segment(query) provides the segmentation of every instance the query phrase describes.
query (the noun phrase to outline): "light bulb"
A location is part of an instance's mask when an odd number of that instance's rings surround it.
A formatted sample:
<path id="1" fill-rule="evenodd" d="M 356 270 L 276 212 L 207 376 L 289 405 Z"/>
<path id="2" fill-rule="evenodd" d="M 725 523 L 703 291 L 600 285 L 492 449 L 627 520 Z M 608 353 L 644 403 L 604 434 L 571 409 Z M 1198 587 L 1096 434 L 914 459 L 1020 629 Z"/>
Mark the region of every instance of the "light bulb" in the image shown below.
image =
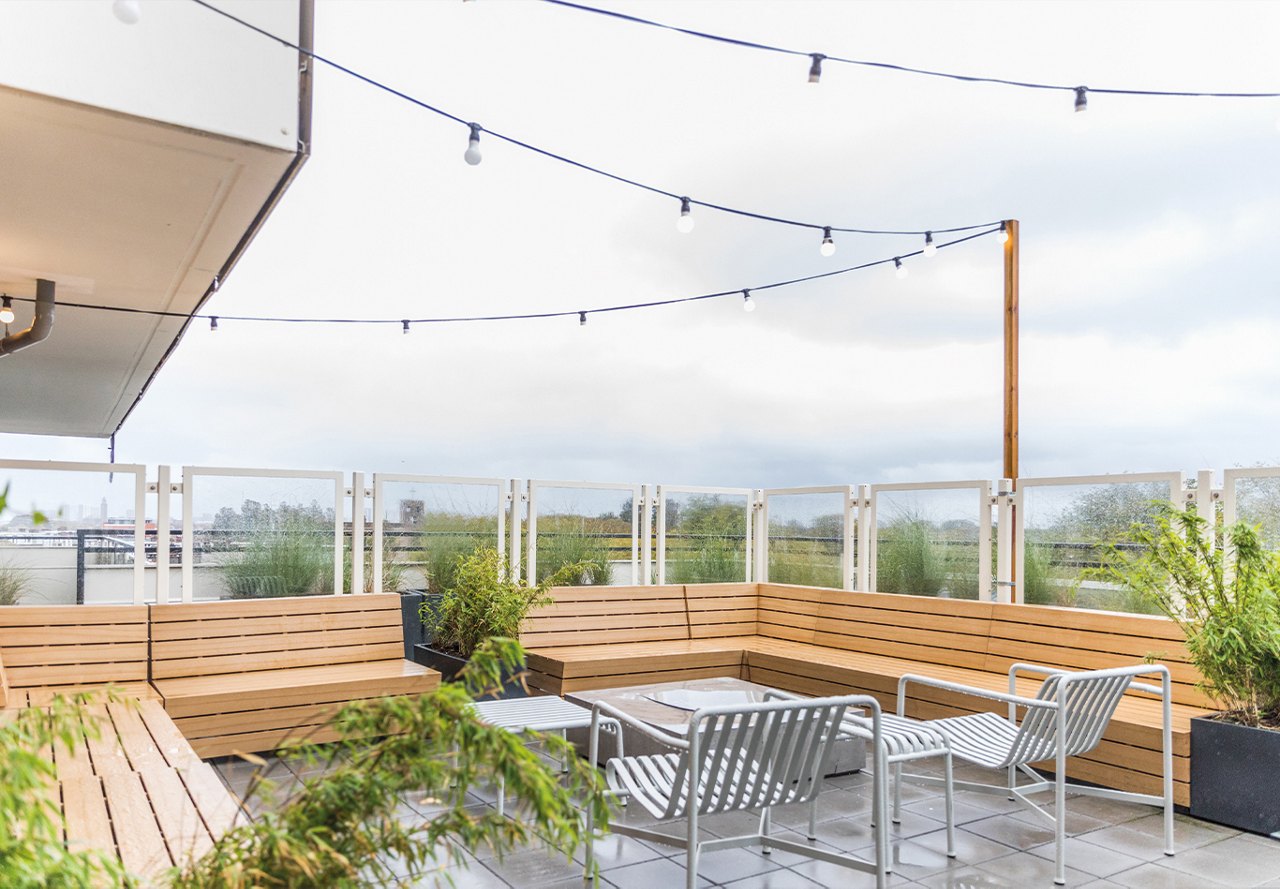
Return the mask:
<path id="1" fill-rule="evenodd" d="M 822 61 L 826 58 L 824 54 L 818 53 L 811 53 L 810 56 L 812 60 L 808 76 L 808 82 L 815 84 L 820 82 Z"/>
<path id="2" fill-rule="evenodd" d="M 584 311 L 580 311 L 579 316 L 580 326 L 585 326 L 587 322 L 587 313 Z"/>
<path id="3" fill-rule="evenodd" d="M 1074 111 L 1078 113 L 1086 111 L 1088 106 L 1087 87 L 1081 86 L 1074 88 L 1075 92 Z"/>
<path id="4" fill-rule="evenodd" d="M 215 333 L 218 329 L 218 320 L 217 316 L 212 316 L 210 319 L 210 331 Z"/>
<path id="5" fill-rule="evenodd" d="M 1000 224 L 1000 228 L 999 239 L 1002 244 L 1008 242 L 1010 237 L 1006 222 L 1002 221 Z"/>
<path id="6" fill-rule="evenodd" d="M 0 323 L 9 324 L 15 320 L 15 314 L 12 308 L 12 302 L 10 297 L 6 295 L 2 299 L 2 304 L 0 304 Z"/>
<path id="7" fill-rule="evenodd" d="M 681 210 L 676 225 L 677 230 L 682 233 L 687 233 L 692 231 L 695 225 L 695 221 L 691 214 L 690 198 L 685 197 L 681 197 Z"/>
<path id="8" fill-rule="evenodd" d="M 402 321 L 402 333 L 407 335 L 410 331 L 410 323 L 407 319 Z"/>
<path id="9" fill-rule="evenodd" d="M 481 162 L 482 158 L 481 152 L 479 147 L 481 128 L 478 124 L 471 123 L 470 125 L 470 135 L 467 148 L 464 154 L 464 159 L 468 165 L 477 165 Z"/>
<path id="10" fill-rule="evenodd" d="M 140 20 L 141 14 L 140 3 L 136 0 L 114 0 L 112 7 L 112 11 L 118 21 L 127 25 L 132 25 L 137 24 Z"/>
<path id="11" fill-rule="evenodd" d="M 926 232 L 925 243 L 923 250 L 923 255 L 927 257 L 931 257 L 935 255 L 937 251 L 937 247 L 933 240 L 932 232 Z"/>
<path id="12" fill-rule="evenodd" d="M 899 279 L 903 279 L 907 277 L 909 269 L 904 265 L 903 265 L 900 258 L 896 257 L 894 259 L 894 263 L 896 271 L 896 277 Z"/>
<path id="13" fill-rule="evenodd" d="M 836 246 L 832 237 L 830 227 L 824 227 L 823 232 L 823 237 L 820 246 L 820 254 L 825 257 L 829 257 L 835 254 L 836 250 Z"/>
<path id="14" fill-rule="evenodd" d="M 755 303 L 748 290 L 743 290 L 743 310 L 749 313 L 754 311 L 756 307 Z"/>

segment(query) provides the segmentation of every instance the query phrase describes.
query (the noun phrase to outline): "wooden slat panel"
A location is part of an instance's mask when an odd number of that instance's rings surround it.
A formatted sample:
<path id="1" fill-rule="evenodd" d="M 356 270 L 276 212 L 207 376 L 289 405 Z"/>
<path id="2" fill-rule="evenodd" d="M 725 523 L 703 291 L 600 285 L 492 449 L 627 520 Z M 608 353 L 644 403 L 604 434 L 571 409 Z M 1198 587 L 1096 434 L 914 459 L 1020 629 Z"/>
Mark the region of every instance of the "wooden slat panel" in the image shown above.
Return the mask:
<path id="1" fill-rule="evenodd" d="M 300 632 L 286 631 L 263 635 L 217 637 L 152 643 L 153 670 L 173 667 L 175 662 L 212 656 L 269 652 L 295 652 L 312 650 L 321 655 L 327 648 L 391 643 L 402 645 L 402 626 L 398 623 L 393 627 L 376 627 Z"/>
<path id="2" fill-rule="evenodd" d="M 391 642 L 377 645 L 339 646 L 318 649 L 241 654 L 156 662 L 153 666 L 153 680 L 186 677 L 232 675 L 242 672 L 278 671 L 304 667 L 383 661 L 403 658 L 404 648 L 402 642 Z"/>
<path id="3" fill-rule="evenodd" d="M 271 727 L 308 726 L 326 724 L 347 701 L 339 700 L 325 703 L 309 703 L 292 706 L 174 718 L 174 723 L 186 738 L 199 738 L 252 732 Z"/>
<path id="4" fill-rule="evenodd" d="M 105 775 L 126 773 L 133 770 L 120 739 L 105 706 L 98 705 L 84 708 L 84 717 L 87 723 L 90 719 L 97 729 L 96 737 L 91 734 L 87 739 L 87 745 L 95 774 L 101 777 Z"/>
<path id="5" fill-rule="evenodd" d="M 210 765 L 202 762 L 197 762 L 186 768 L 176 770 L 211 836 L 215 839 L 234 827 L 240 812 L 240 803 L 224 784 Z"/>
<path id="6" fill-rule="evenodd" d="M 113 702 L 105 706 L 111 720 L 109 724 L 104 724 L 104 728 L 112 726 L 131 768 L 135 771 L 142 771 L 147 769 L 168 767 L 169 764 L 161 752 L 141 714 L 139 707 L 128 702 Z"/>
<path id="7" fill-rule="evenodd" d="M 13 686 L 32 687 L 64 685 L 82 686 L 86 684 L 105 685 L 115 682 L 135 682 L 147 680 L 147 661 L 122 663 L 83 665 L 61 665 L 15 668 L 9 670 L 10 681 Z"/>
<path id="8" fill-rule="evenodd" d="M 139 700 L 159 700 L 159 695 L 151 685 L 144 681 L 116 682 L 107 684 L 87 685 L 78 684 L 61 686 L 35 687 L 22 689 L 27 696 L 27 706 L 44 707 L 50 706 L 56 696 L 68 697 L 82 693 L 92 694 L 99 699 L 104 699 L 106 690 L 109 688 L 118 695 Z"/>
<path id="9" fill-rule="evenodd" d="M 165 712 L 162 704 L 156 701 L 147 701 L 139 703 L 138 712 L 154 740 L 161 755 L 169 767 L 181 770 L 201 761 L 174 722 Z"/>
<path id="10" fill-rule="evenodd" d="M 260 617 L 249 616 L 212 620 L 174 620 L 152 623 L 151 638 L 154 643 L 195 638 L 203 639 L 224 636 L 240 636 L 252 634 L 262 629 L 265 621 Z M 388 611 L 355 608 L 347 611 L 329 611 L 288 616 L 283 625 L 290 631 L 301 632 L 328 630 L 353 629 L 374 626 L 390 626 Z M 400 618 L 397 612 L 394 626 L 400 626 Z M 272 621 L 283 620 L 273 616 Z"/>
<path id="11" fill-rule="evenodd" d="M 147 621 L 147 605 L 75 605 L 33 606 L 21 605 L 17 606 L 0 606 L 0 639 L 4 639 L 11 628 L 78 626 L 109 624 L 132 624 L 145 626 Z"/>
<path id="12" fill-rule="evenodd" d="M 82 644 L 129 643 L 146 643 L 148 639 L 147 623 L 143 620 L 138 622 L 123 624 L 68 623 L 16 628 L 7 630 L 0 628 L 0 645 L 6 652 L 12 648 L 51 646 L 73 646 Z"/>
<path id="13" fill-rule="evenodd" d="M 117 834 L 119 855 L 126 869 L 131 873 L 145 878 L 156 877 L 171 866 L 173 862 L 140 776 L 135 773 L 107 775 L 103 780 L 107 806 L 111 820 L 118 827 Z"/>
<path id="14" fill-rule="evenodd" d="M 192 745 L 199 755 L 206 758 L 232 755 L 240 753 L 276 750 L 286 746 L 295 745 L 303 742 L 293 730 L 285 730 L 273 729 L 253 733 L 194 739 Z M 306 736 L 305 741 L 311 743 L 323 743 L 340 739 L 338 733 L 332 729 L 320 729 Z"/>
<path id="15" fill-rule="evenodd" d="M 1173 622 L 1161 616 L 1125 614 L 1121 613 L 1049 606 L 992 604 L 992 617 L 998 622 L 1007 622 L 1037 626 L 1073 629 L 1179 642 L 1183 640 L 1183 634 Z"/>
<path id="16" fill-rule="evenodd" d="M 95 850 L 105 850 L 114 855 L 116 851 L 114 837 L 101 784 L 97 777 L 92 775 L 80 780 L 60 781 L 67 844 L 72 851 Z"/>
<path id="17" fill-rule="evenodd" d="M 145 664 L 148 654 L 146 639 L 139 642 L 98 644 L 88 640 L 71 644 L 32 647 L 24 646 L 7 646 L 4 650 L 5 661 L 10 669 L 59 665 L 88 665 L 139 662 Z"/>
<path id="18" fill-rule="evenodd" d="M 353 610 L 392 611 L 398 616 L 400 612 L 400 598 L 397 593 L 383 594 L 358 594 L 290 597 L 220 601 L 203 603 L 184 603 L 149 606 L 151 622 L 195 621 L 274 616 L 314 614 L 328 612 L 348 612 Z"/>
<path id="19" fill-rule="evenodd" d="M 0 710 L 9 706 L 9 684 L 2 657 L 0 660 Z"/>

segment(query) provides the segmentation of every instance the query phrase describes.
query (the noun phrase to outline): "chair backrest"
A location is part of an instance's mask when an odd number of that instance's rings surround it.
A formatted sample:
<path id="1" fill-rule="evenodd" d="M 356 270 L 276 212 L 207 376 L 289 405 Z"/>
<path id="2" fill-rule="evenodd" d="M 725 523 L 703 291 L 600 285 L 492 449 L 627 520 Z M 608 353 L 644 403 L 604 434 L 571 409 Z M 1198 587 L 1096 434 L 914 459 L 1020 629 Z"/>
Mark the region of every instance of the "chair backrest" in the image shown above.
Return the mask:
<path id="1" fill-rule="evenodd" d="M 696 773 L 699 789 L 697 813 L 705 815 L 808 801 L 818 792 L 831 749 L 850 699 L 845 697 L 767 703 L 735 707 L 706 708 L 695 713 L 689 725 L 690 749 L 679 757 L 673 776 L 670 800 L 665 818 L 679 818 L 687 815 L 691 801 L 691 775 Z"/>
<path id="2" fill-rule="evenodd" d="M 1125 670 L 1106 670 L 1080 674 L 1054 674 L 1045 679 L 1036 695 L 1037 700 L 1056 700 L 1065 717 L 1065 756 L 1074 756 L 1087 752 L 1097 746 L 1120 701 L 1134 678 L 1133 672 Z M 1025 764 L 1053 759 L 1057 750 L 1058 711 L 1045 708 L 1030 708 L 1023 720 L 1009 752 L 1008 764 Z"/>
<path id="3" fill-rule="evenodd" d="M 398 593 L 310 596 L 154 605 L 150 606 L 152 679 L 169 679 L 288 668 L 404 659 L 403 626 Z"/>

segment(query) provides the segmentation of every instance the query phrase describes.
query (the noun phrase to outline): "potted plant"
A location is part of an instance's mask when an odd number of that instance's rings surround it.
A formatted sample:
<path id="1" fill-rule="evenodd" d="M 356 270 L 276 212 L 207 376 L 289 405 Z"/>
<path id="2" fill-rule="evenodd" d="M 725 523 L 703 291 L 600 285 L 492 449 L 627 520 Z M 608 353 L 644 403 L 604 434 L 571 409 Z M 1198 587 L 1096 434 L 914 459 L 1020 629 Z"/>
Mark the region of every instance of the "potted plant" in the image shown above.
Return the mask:
<path id="1" fill-rule="evenodd" d="M 584 569 L 581 564 L 567 565 L 533 586 L 511 579 L 506 560 L 494 548 L 482 548 L 458 557 L 452 585 L 443 591 L 438 600 L 423 602 L 421 617 L 431 637 L 430 643 L 415 645 L 414 661 L 440 671 L 446 681 L 453 679 L 466 664 L 474 651 L 490 638 L 516 639 L 526 618 L 532 609 L 551 603 L 550 589 L 582 574 Z M 518 697 L 527 694 L 520 675 L 508 675 L 503 681 L 501 697 Z"/>
<path id="2" fill-rule="evenodd" d="M 1256 528 L 1240 522 L 1225 530 L 1226 549 L 1213 547 L 1213 526 L 1192 510 L 1181 511 L 1165 505 L 1149 525 L 1135 525 L 1126 538 L 1142 547 L 1139 555 L 1112 547 L 1096 575 L 1129 588 L 1156 605 L 1184 631 L 1190 659 L 1203 678 L 1201 688 L 1223 708 L 1221 714 L 1191 720 L 1191 815 L 1261 834 L 1280 832 L 1280 776 L 1267 763 L 1280 762 L 1280 554 L 1264 548 Z"/>

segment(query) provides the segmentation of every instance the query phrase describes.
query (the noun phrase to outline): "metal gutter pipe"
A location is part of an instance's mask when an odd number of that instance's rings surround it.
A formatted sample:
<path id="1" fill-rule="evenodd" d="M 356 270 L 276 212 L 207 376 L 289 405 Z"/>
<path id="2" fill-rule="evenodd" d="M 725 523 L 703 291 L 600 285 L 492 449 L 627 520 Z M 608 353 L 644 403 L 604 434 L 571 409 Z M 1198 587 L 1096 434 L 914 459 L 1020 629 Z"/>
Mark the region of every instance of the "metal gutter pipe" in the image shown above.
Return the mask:
<path id="1" fill-rule="evenodd" d="M 8 355 L 43 341 L 48 337 L 53 327 L 55 311 L 55 282 L 44 279 L 37 279 L 34 319 L 30 326 L 21 332 L 0 339 L 0 357 Z"/>

